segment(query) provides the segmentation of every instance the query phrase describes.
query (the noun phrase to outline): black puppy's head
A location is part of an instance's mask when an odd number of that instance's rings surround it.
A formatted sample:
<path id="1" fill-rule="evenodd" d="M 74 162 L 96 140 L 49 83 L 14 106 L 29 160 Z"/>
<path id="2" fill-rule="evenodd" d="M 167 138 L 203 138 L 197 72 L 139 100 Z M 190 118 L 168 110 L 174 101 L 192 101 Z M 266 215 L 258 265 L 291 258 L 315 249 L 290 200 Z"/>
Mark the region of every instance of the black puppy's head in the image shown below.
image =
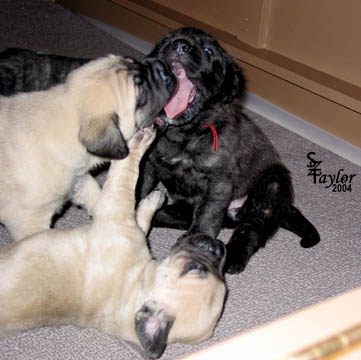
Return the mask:
<path id="1" fill-rule="evenodd" d="M 197 114 L 208 106 L 217 103 L 228 103 L 232 101 L 241 94 L 244 89 L 244 78 L 241 70 L 235 63 L 231 57 L 212 36 L 201 30 L 193 28 L 180 28 L 169 33 L 156 44 L 149 56 L 161 58 L 172 64 L 173 70 L 178 79 L 178 89 L 170 101 L 164 109 L 163 120 L 173 125 L 182 125 L 192 121 Z"/>

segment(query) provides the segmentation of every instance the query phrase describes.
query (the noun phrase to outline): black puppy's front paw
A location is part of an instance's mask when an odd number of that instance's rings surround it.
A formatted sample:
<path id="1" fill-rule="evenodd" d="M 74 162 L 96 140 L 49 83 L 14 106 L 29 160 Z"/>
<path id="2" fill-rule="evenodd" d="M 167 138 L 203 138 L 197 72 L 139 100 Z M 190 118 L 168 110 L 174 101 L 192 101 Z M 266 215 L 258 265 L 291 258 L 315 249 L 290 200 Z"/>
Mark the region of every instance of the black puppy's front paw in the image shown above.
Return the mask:
<path id="1" fill-rule="evenodd" d="M 242 242 L 238 241 L 231 240 L 226 246 L 226 254 L 227 252 L 226 259 L 224 269 L 225 273 L 232 274 L 238 274 L 244 271 L 249 259 L 249 255 L 247 258 L 245 249 L 242 246 Z"/>
<path id="2" fill-rule="evenodd" d="M 309 248 L 314 246 L 320 242 L 320 237 L 317 231 L 313 232 L 310 232 L 307 237 L 303 237 L 300 242 L 300 245 L 304 248 Z"/>
<path id="3" fill-rule="evenodd" d="M 243 260 L 244 259 L 238 258 L 238 259 L 233 256 L 228 256 L 227 254 L 226 261 L 224 267 L 224 269 L 225 273 L 232 274 L 238 274 L 244 271 L 245 268 L 247 264 L 247 261 Z M 227 249 L 227 253 L 228 255 L 228 251 Z"/>

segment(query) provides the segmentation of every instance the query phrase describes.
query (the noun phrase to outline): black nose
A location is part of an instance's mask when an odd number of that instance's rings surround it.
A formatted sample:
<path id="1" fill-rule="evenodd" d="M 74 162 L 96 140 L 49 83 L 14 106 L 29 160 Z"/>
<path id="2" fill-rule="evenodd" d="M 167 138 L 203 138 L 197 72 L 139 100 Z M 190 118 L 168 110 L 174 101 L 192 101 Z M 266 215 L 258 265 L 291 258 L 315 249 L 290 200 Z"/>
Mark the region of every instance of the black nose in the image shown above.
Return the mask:
<path id="1" fill-rule="evenodd" d="M 186 54 L 190 51 L 191 47 L 191 45 L 188 41 L 184 40 L 178 40 L 173 43 L 173 50 L 177 52 L 177 54 L 182 55 L 182 54 Z"/>

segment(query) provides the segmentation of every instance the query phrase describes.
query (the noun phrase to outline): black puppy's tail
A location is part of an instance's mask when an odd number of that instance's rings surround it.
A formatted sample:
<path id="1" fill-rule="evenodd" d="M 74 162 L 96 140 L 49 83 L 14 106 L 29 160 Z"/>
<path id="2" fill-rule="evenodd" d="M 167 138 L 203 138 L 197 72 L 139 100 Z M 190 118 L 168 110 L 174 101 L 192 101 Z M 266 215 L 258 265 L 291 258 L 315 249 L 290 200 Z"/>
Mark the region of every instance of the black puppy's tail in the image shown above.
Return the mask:
<path id="1" fill-rule="evenodd" d="M 311 222 L 307 219 L 304 216 L 295 206 L 289 205 L 285 210 L 281 221 L 280 226 L 285 229 L 292 232 L 301 237 L 300 245 L 304 248 L 314 247 L 320 240 L 320 236 L 318 232 Z"/>

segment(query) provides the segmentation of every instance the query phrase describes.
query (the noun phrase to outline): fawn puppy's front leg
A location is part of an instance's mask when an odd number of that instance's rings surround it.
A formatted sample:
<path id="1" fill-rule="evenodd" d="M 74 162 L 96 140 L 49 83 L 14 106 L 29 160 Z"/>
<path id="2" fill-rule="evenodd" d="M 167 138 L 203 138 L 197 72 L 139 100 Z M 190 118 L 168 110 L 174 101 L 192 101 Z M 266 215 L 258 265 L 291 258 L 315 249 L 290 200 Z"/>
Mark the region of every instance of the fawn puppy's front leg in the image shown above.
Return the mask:
<path id="1" fill-rule="evenodd" d="M 134 213 L 135 199 L 135 189 L 139 173 L 139 165 L 141 158 L 155 137 L 155 132 L 153 128 L 146 128 L 138 131 L 129 141 L 128 145 L 130 153 L 125 159 L 119 160 L 112 160 L 110 169 L 102 193 L 101 197 L 95 207 L 93 216 L 94 222 L 114 219 L 116 223 L 123 222 L 128 219 L 135 219 Z"/>

